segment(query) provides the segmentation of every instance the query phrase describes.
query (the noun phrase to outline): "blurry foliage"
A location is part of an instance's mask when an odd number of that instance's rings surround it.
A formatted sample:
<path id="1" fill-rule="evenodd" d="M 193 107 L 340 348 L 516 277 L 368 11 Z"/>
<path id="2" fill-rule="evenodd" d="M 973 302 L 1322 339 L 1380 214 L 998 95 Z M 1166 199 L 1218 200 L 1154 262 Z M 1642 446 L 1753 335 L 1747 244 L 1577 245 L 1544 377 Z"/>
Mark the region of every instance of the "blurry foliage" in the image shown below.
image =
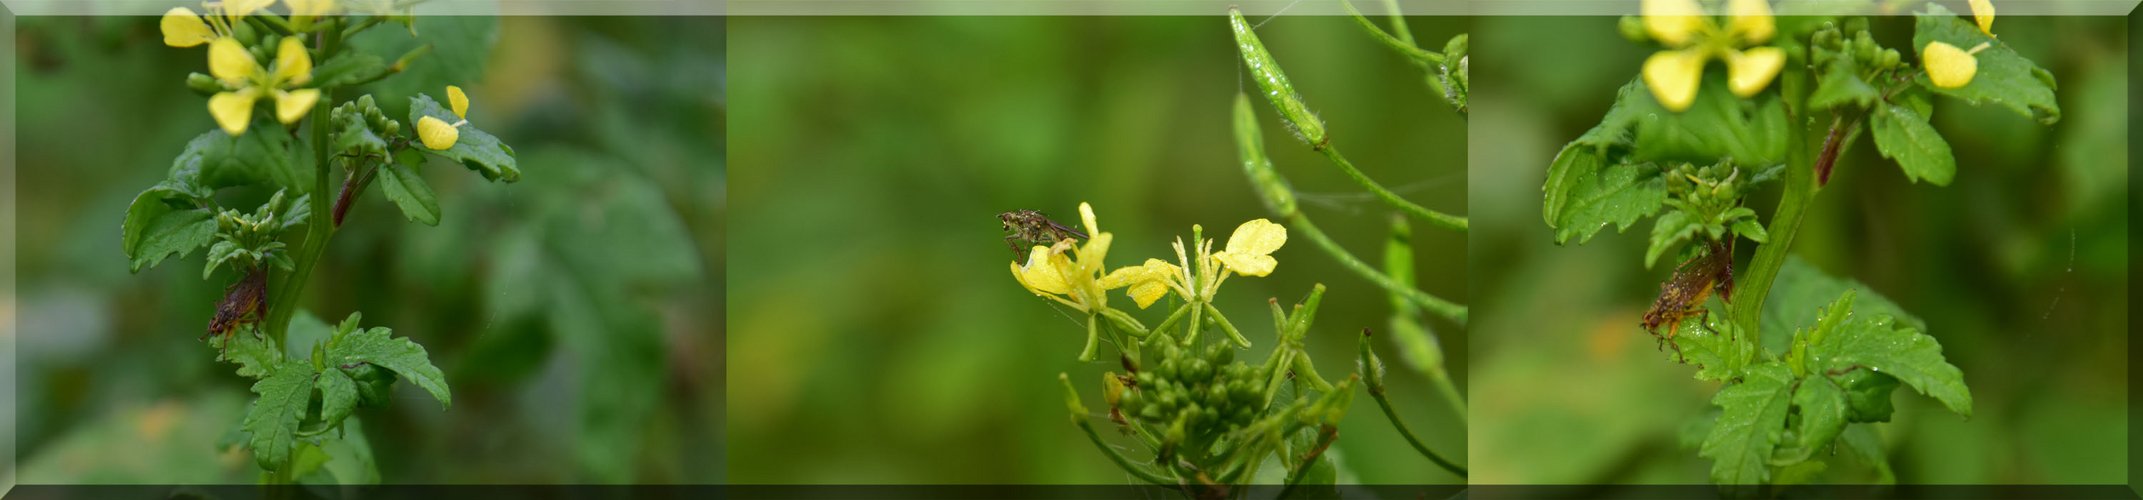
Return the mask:
<path id="1" fill-rule="evenodd" d="M 418 40 L 393 23 L 366 33 L 382 46 L 401 47 L 446 36 L 477 51 L 436 51 L 411 67 L 463 85 L 476 103 L 469 119 L 516 146 L 523 180 L 507 188 L 451 170 L 423 176 L 437 194 L 439 228 L 411 229 L 384 195 L 359 198 L 297 306 L 325 314 L 363 309 L 366 321 L 421 340 L 456 391 L 452 412 L 410 404 L 357 412 L 374 441 L 370 449 L 322 449 L 326 456 L 298 455 L 300 463 L 348 453 L 382 457 L 377 470 L 349 470 L 352 460 L 325 460 L 324 477 L 299 477 L 302 482 L 712 482 L 720 479 L 720 339 L 726 119 L 723 22 L 717 19 L 421 17 Z M 227 423 L 236 421 L 246 384 L 210 364 L 197 338 L 222 287 L 191 276 L 190 266 L 164 266 L 127 279 L 108 219 L 132 199 L 128 192 L 164 176 L 169 154 L 212 123 L 175 76 L 202 70 L 201 54 L 162 47 L 154 18 L 37 18 L 18 24 L 18 98 L 20 127 L 19 218 L 21 421 L 22 482 L 250 482 L 250 460 L 215 459 Z M 400 91 L 384 80 L 366 93 L 439 92 L 429 78 Z M 267 199 L 268 193 L 241 189 L 227 195 L 242 206 Z M 412 387 L 388 397 L 430 400 Z M 114 137 L 128 137 L 133 147 L 108 147 Z M 408 100 L 383 96 L 383 107 Z"/>
<path id="2" fill-rule="evenodd" d="M 1794 329 L 1814 326 L 1818 310 L 1855 287 L 1854 310 L 1910 310 L 1898 320 L 1939 339 L 1946 359 L 1971 377 L 1971 419 L 1960 419 L 1931 398 L 1896 397 L 1890 424 L 1848 426 L 1819 480 L 1872 482 L 1893 476 L 1898 483 L 2117 483 L 2126 468 L 2123 406 L 2126 340 L 2126 144 L 2118 116 L 2128 100 L 2118 19 L 2005 17 L 1995 27 L 2005 45 L 2052 72 L 2062 116 L 2051 127 L 2001 105 L 1972 106 L 1959 99 L 1931 98 L 1934 121 L 1958 160 L 1947 188 L 1917 185 L 1867 141 L 1844 151 L 1823 196 L 1809 206 L 1789 260 L 1762 317 L 1762 347 L 1788 354 Z M 1524 202 L 1546 181 L 1546 171 L 1506 167 L 1549 164 L 1558 145 L 1596 125 L 1617 96 L 1600 90 L 1624 82 L 1650 51 L 1642 45 L 1611 43 L 1617 28 L 1596 18 L 1490 18 L 1477 25 L 1474 52 L 1483 56 L 1474 94 L 1476 152 L 1469 180 L 1478 196 L 1472 267 L 1485 275 L 1475 293 L 1478 331 L 1497 332 L 1477 345 L 1478 385 L 1535 389 L 1486 393 L 1473 404 L 1483 425 L 1472 444 L 1481 480 L 1492 483 L 1706 482 L 1713 461 L 1694 455 L 1720 412 L 1701 403 L 1716 385 L 1688 382 L 1689 367 L 1662 362 L 1635 320 L 1670 270 L 1636 268 L 1648 247 L 1644 238 L 1606 238 L 1581 247 L 1559 247 L 1539 230 L 1540 206 Z M 1913 17 L 1869 17 L 1876 42 L 1901 49 L 1912 44 Z M 1759 192 L 1746 205 L 1767 212 L 1778 197 Z M 1859 284 L 1837 281 L 1829 275 L 1854 276 Z M 1791 468 L 1781 478 L 1813 471 Z M 1814 279 L 1816 286 L 1783 284 Z"/>
<path id="3" fill-rule="evenodd" d="M 1115 363 L 1078 364 L 1068 355 L 1084 342 L 1084 325 L 1045 305 L 1004 274 L 1008 255 L 995 214 L 1033 208 L 1070 223 L 1081 200 L 1106 208 L 1118 255 L 1170 255 L 1167 237 L 1194 223 L 1222 229 L 1264 210 L 1244 176 L 1229 126 L 1231 98 L 1254 85 L 1242 70 L 1226 24 L 1214 18 L 751 18 L 735 18 L 736 112 L 752 127 L 736 129 L 737 265 L 729 285 L 735 296 L 727 428 L 732 481 L 755 483 L 1126 483 L 1137 481 L 1096 452 L 1084 434 L 1066 431 L 1059 371 L 1088 386 L 1084 401 L 1102 401 L 1090 385 Z M 1256 31 L 1364 173 L 1433 211 L 1464 213 L 1464 121 L 1423 84 L 1424 74 L 1343 18 L 1278 17 Z M 1331 261 L 1291 245 L 1274 254 L 1288 270 L 1235 284 L 1213 304 L 1233 318 L 1266 318 L 1270 299 L 1296 304 L 1319 278 L 1330 288 L 1305 345 L 1319 366 L 1350 366 L 1361 328 L 1384 326 L 1392 313 L 1385 292 Z M 1382 206 L 1308 147 L 1274 147 L 1270 152 L 1313 214 L 1339 213 L 1323 229 L 1348 248 L 1377 249 L 1391 229 Z M 1413 483 L 1456 480 L 1425 462 L 1377 411 L 1357 407 L 1325 458 L 1336 462 L 1339 483 Z M 1386 382 L 1401 413 L 1439 453 L 1465 454 L 1461 418 L 1438 403 L 1429 380 L 1414 370 L 1391 370 Z M 1418 262 L 1464 261 L 1465 238 L 1423 228 L 1412 240 Z M 1415 270 L 1417 287 L 1439 297 L 1465 296 L 1464 268 L 1422 265 Z M 1463 32 L 1458 19 L 1409 19 L 1417 34 Z M 1271 344 L 1238 321 L 1257 346 L 1238 356 L 1263 359 Z M 1464 332 L 1440 332 L 1447 353 L 1464 353 Z M 1446 361 L 1464 388 L 1465 358 L 1452 354 Z M 1267 142 L 1291 141 L 1280 127 L 1266 127 Z M 1397 350 L 1389 335 L 1376 336 L 1378 352 Z"/>

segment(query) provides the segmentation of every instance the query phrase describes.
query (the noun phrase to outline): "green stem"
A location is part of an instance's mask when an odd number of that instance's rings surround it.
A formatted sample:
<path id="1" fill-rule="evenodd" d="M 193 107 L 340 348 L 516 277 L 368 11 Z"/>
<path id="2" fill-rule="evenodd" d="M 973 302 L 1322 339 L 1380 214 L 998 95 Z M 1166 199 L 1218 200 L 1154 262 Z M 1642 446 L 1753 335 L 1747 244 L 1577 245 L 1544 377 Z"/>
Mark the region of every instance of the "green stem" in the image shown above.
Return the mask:
<path id="1" fill-rule="evenodd" d="M 1213 306 L 1209 303 L 1205 303 L 1203 306 L 1206 311 L 1219 325 L 1224 332 L 1237 344 L 1243 348 L 1249 348 L 1251 344 L 1230 321 Z"/>
<path id="2" fill-rule="evenodd" d="M 1321 153 L 1335 164 L 1349 177 L 1389 205 L 1417 218 L 1460 232 L 1467 232 L 1469 224 L 1467 218 L 1434 211 L 1405 200 L 1361 172 L 1329 143 L 1320 148 Z"/>
<path id="3" fill-rule="evenodd" d="M 1372 385 L 1369 392 L 1387 417 L 1408 443 L 1438 466 L 1457 475 L 1462 478 L 1468 477 L 1468 472 L 1466 468 L 1442 457 L 1431 450 L 1427 445 L 1401 418 L 1385 394 L 1382 385 Z"/>
<path id="4" fill-rule="evenodd" d="M 1341 5 L 1363 30 L 1371 34 L 1372 38 L 1404 56 L 1412 63 L 1425 68 L 1431 65 L 1440 64 L 1445 60 L 1443 55 L 1422 49 L 1415 45 L 1410 32 L 1397 14 L 1396 6 L 1387 0 L 1387 7 L 1394 11 L 1392 23 L 1398 34 L 1388 33 L 1366 17 L 1347 0 L 1342 0 Z"/>
<path id="5" fill-rule="evenodd" d="M 1432 374 L 1432 380 L 1436 385 L 1440 393 L 1454 409 L 1462 424 L 1467 423 L 1469 414 L 1468 406 L 1462 395 L 1456 388 L 1447 372 L 1439 365 Z"/>
<path id="6" fill-rule="evenodd" d="M 1301 481 L 1305 472 L 1317 461 L 1336 438 L 1338 431 L 1337 427 L 1330 425 L 1324 425 L 1320 431 L 1320 438 L 1316 445 L 1289 473 L 1286 484 L 1275 498 L 1289 498 L 1289 494 Z"/>
<path id="7" fill-rule="evenodd" d="M 324 96 L 316 103 L 309 119 L 310 135 L 315 161 L 315 185 L 309 200 L 311 204 L 311 217 L 304 242 L 295 252 L 298 257 L 295 269 L 279 282 L 271 284 L 272 291 L 267 324 L 269 335 L 279 348 L 283 349 L 290 319 L 297 308 L 295 302 L 335 230 L 335 225 L 330 219 L 330 159 L 327 133 L 330 109 L 334 102 L 333 89 L 323 89 Z M 321 32 L 318 59 L 324 60 L 333 56 L 340 47 L 339 33 L 331 26 Z"/>
<path id="8" fill-rule="evenodd" d="M 1784 263 L 1805 214 L 1806 207 L 1819 188 L 1814 177 L 1813 166 L 1807 131 L 1809 117 L 1806 112 L 1807 76 L 1806 71 L 1789 71 L 1780 76 L 1782 96 L 1788 104 L 1787 168 L 1784 191 L 1767 229 L 1768 241 L 1758 247 L 1746 271 L 1741 275 L 1735 300 L 1730 306 L 1731 320 L 1742 332 L 1757 332 L 1757 335 L 1744 336 L 1746 342 L 1759 342 L 1762 333 L 1759 329 L 1763 306 L 1772 285 Z"/>
<path id="9" fill-rule="evenodd" d="M 1383 0 L 1389 20 L 1393 26 L 1392 31 L 1397 38 L 1409 45 L 1415 45 L 1415 39 L 1405 23 L 1405 18 L 1397 0 Z"/>
<path id="10" fill-rule="evenodd" d="M 1338 261 L 1346 268 L 1391 293 L 1399 294 L 1420 305 L 1429 311 L 1461 325 L 1467 324 L 1468 308 L 1410 287 L 1406 287 L 1394 281 L 1388 276 L 1349 253 L 1324 233 L 1303 214 L 1298 211 L 1288 217 L 1291 228 L 1307 237 L 1318 247 Z"/>

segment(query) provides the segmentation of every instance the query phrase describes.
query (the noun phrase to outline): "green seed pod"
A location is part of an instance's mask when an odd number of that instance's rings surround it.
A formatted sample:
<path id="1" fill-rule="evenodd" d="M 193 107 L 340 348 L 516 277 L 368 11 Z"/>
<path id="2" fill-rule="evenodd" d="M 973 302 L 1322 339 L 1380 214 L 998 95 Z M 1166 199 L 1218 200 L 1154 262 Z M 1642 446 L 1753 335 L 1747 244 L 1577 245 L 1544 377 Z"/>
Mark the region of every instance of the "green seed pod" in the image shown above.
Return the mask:
<path id="1" fill-rule="evenodd" d="M 247 45 L 273 45 L 273 41 L 266 44 L 256 44 L 259 38 L 257 32 L 249 23 L 243 22 L 233 23 L 231 35 L 242 44 Z"/>
<path id="2" fill-rule="evenodd" d="M 203 73 L 194 72 L 188 75 L 186 82 L 189 89 L 202 96 L 208 96 L 223 91 L 223 85 L 211 76 Z"/>
<path id="3" fill-rule="evenodd" d="M 1239 93 L 1234 108 L 1234 129 L 1244 170 L 1250 179 L 1253 187 L 1261 196 L 1261 200 L 1269 210 L 1283 217 L 1295 214 L 1296 204 L 1292 188 L 1276 171 L 1264 150 L 1261 130 L 1247 95 Z"/>
<path id="4" fill-rule="evenodd" d="M 1315 149 L 1321 150 L 1328 144 L 1325 130 L 1321 120 L 1310 111 L 1277 63 L 1258 38 L 1250 25 L 1238 9 L 1230 8 L 1230 27 L 1234 33 L 1240 53 L 1253 78 L 1262 92 L 1301 140 Z"/>

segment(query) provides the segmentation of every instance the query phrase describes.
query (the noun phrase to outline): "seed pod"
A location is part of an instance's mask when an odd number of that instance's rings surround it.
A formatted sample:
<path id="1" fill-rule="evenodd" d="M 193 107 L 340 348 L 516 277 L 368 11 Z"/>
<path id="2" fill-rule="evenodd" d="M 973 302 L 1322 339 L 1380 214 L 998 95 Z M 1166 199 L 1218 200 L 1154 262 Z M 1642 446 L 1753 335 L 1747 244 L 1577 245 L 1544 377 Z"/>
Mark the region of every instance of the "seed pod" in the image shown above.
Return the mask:
<path id="1" fill-rule="evenodd" d="M 1264 150 L 1261 130 L 1247 96 L 1239 93 L 1236 101 L 1234 115 L 1234 127 L 1241 160 L 1254 189 L 1259 192 L 1267 209 L 1283 217 L 1295 214 L 1296 204 L 1292 188 L 1276 171 Z"/>
<path id="2" fill-rule="evenodd" d="M 1271 101 L 1275 108 L 1301 140 L 1315 149 L 1321 150 L 1328 145 L 1325 129 L 1321 121 L 1310 111 L 1277 63 L 1259 40 L 1251 26 L 1238 9 L 1230 8 L 1230 25 L 1245 63 L 1261 91 Z"/>

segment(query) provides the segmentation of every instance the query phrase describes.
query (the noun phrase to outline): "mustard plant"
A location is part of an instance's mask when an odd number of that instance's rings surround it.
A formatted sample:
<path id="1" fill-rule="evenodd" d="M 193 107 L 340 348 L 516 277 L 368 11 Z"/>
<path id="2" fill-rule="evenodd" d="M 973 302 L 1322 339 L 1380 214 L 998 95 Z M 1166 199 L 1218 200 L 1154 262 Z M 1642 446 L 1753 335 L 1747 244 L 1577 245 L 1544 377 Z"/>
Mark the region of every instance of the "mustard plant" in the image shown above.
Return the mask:
<path id="1" fill-rule="evenodd" d="M 1875 424 L 1892 419 L 1891 393 L 1902 384 L 1933 398 L 1958 415 L 1971 416 L 1972 398 L 1961 370 L 1948 362 L 1926 323 L 1859 283 L 1826 275 L 1789 254 L 1807 207 L 1832 176 L 1842 172 L 1841 155 L 1867 134 L 1882 157 L 1894 160 L 1908 180 L 1946 186 L 1956 175 L 1957 162 L 1942 134 L 1930 124 L 1933 96 L 1948 96 L 1972 105 L 1996 104 L 2048 125 L 2060 118 L 2051 75 L 2011 49 L 1993 33 L 1994 6 L 1986 0 L 1973 0 L 1971 23 L 1935 3 L 1925 3 L 1914 16 L 1913 46 L 1902 50 L 1877 43 L 1868 18 L 1856 15 L 1775 17 L 1765 0 L 1727 0 L 1721 5 L 1688 0 L 1645 0 L 1642 15 L 1620 19 L 1620 32 L 1633 41 L 1658 46 L 1598 125 L 1564 147 L 1548 168 L 1542 212 L 1558 243 L 1585 242 L 1608 225 L 1625 231 L 1639 219 L 1656 216 L 1644 262 L 1648 268 L 1669 254 L 1678 262 L 1641 324 L 1657 336 L 1668 359 L 1693 365 L 1696 378 L 1723 384 L 1712 400 L 1718 417 L 1690 426 L 1697 454 L 1712 461 L 1710 477 L 1733 494 L 1755 494 L 1782 485 L 1822 480 L 1830 464 L 1853 460 L 1870 465 L 1877 481 L 1893 481 Z M 1745 203 L 1748 193 L 1780 183 L 1780 202 L 1766 223 Z M 1850 2 L 1826 6 L 1847 14 L 1912 6 L 1893 2 Z M 1740 239 L 1758 245 L 1746 265 L 1735 267 L 1733 249 Z M 1786 340 L 1783 351 L 1765 348 L 1765 337 Z"/>
<path id="2" fill-rule="evenodd" d="M 356 409 L 386 406 L 395 381 L 411 382 L 446 408 L 451 402 L 450 388 L 423 346 L 384 327 L 362 327 L 355 311 L 333 327 L 298 310 L 299 294 L 355 201 L 374 184 L 409 220 L 435 226 L 439 220 L 439 202 L 419 172 L 438 157 L 477 172 L 490 181 L 513 182 L 520 176 L 512 149 L 467 121 L 470 100 L 454 82 L 426 82 L 445 91 L 446 105 L 423 93 L 409 99 L 407 122 L 385 114 L 371 95 L 349 97 L 349 89 L 398 76 L 411 61 L 430 52 L 430 44 L 401 54 L 372 54 L 346 42 L 366 30 L 398 24 L 416 34 L 410 2 L 307 0 L 244 0 L 207 1 L 200 12 L 185 6 L 171 8 L 159 21 L 165 44 L 176 49 L 206 48 L 208 73 L 187 74 L 184 85 L 204 97 L 211 126 L 179 152 L 166 179 L 137 195 L 124 215 L 122 247 L 136 272 L 207 247 L 203 278 L 229 282 L 206 334 L 210 355 L 236 366 L 237 375 L 256 380 L 251 389 L 257 396 L 225 442 L 249 450 L 267 483 L 290 483 L 320 470 L 329 460 L 358 460 L 360 469 L 372 469 L 369 447 L 355 416 Z M 274 194 L 252 210 L 226 204 L 269 189 Z"/>

